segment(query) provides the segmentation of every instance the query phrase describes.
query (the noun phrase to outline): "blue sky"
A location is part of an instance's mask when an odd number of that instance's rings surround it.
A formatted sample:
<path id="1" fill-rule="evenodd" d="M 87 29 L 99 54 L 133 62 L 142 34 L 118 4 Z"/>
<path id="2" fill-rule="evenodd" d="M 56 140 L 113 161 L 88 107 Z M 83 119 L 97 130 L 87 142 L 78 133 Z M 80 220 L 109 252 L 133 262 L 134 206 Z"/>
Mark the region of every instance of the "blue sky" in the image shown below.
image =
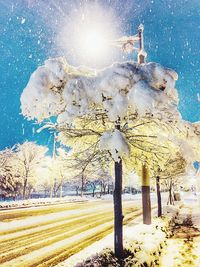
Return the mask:
<path id="1" fill-rule="evenodd" d="M 140 23 L 143 23 L 145 27 L 145 47 L 148 53 L 148 61 L 155 61 L 160 63 L 167 67 L 175 69 L 179 75 L 179 79 L 177 83 L 177 88 L 179 92 L 180 102 L 179 108 L 184 119 L 191 121 L 200 121 L 200 103 L 197 96 L 200 90 L 200 1 L 198 0 L 166 0 L 136 1 L 132 0 L 116 1 L 108 0 L 92 1 L 31 0 L 10 0 L 8 1 L 0 0 L 0 81 L 1 99 L 0 112 L 1 116 L 0 125 L 0 149 L 13 145 L 18 142 L 22 143 L 25 139 L 34 140 L 41 144 L 47 145 L 52 143 L 50 135 L 46 132 L 38 134 L 34 132 L 37 127 L 34 123 L 26 120 L 20 115 L 20 96 L 23 89 L 26 85 L 32 72 L 49 57 L 60 56 L 64 52 L 58 49 L 58 43 L 55 41 L 65 18 L 71 19 L 69 14 L 74 10 L 81 10 L 87 1 L 87 5 L 97 4 L 104 10 L 113 14 L 117 18 L 117 22 L 113 25 L 120 34 L 135 34 L 137 28 Z M 68 55 L 68 59 L 71 64 L 75 64 L 72 57 Z"/>

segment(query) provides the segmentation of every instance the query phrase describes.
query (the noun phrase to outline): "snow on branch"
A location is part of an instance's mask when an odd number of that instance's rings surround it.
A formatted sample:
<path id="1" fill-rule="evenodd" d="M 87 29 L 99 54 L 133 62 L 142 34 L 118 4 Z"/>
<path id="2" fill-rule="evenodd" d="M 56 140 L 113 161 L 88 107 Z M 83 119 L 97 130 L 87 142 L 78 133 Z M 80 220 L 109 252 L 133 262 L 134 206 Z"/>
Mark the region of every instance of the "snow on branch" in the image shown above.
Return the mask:
<path id="1" fill-rule="evenodd" d="M 190 146 L 191 144 L 193 151 L 199 139 L 200 131 L 199 123 L 196 124 L 184 123 L 178 110 L 178 94 L 175 88 L 175 83 L 178 78 L 177 72 L 153 62 L 142 64 L 131 62 L 116 63 L 109 67 L 102 70 L 93 70 L 83 67 L 76 68 L 69 65 L 64 57 L 63 57 L 48 60 L 32 74 L 28 83 L 21 96 L 21 107 L 22 113 L 26 118 L 34 120 L 41 123 L 52 117 L 57 119 L 55 128 L 59 133 L 59 138 L 64 140 L 73 139 L 72 144 L 76 146 L 80 149 L 79 139 L 89 147 L 91 143 L 100 143 L 100 150 L 108 150 L 116 161 L 123 155 L 130 155 L 130 150 L 142 149 L 144 152 L 153 153 L 158 153 L 161 149 L 164 156 L 166 147 L 162 145 L 163 141 L 168 142 L 172 142 L 178 146 L 182 146 L 182 140 L 187 141 Z M 115 130 L 115 125 L 116 121 L 120 121 L 121 126 L 120 130 Z M 48 124 L 39 129 L 39 131 L 45 128 L 54 128 L 52 124 Z M 149 138 L 155 138 L 159 136 L 153 143 Z M 200 154 L 195 151 L 195 157 Z M 142 137 L 140 142 L 139 134 Z M 173 141 L 179 137 L 178 141 Z"/>
<path id="2" fill-rule="evenodd" d="M 24 90 L 21 97 L 21 104 L 22 114 L 30 119 L 35 119 L 41 121 L 52 116 L 58 116 L 58 122 L 65 122 L 70 123 L 76 118 L 86 115 L 97 106 L 106 113 L 111 121 L 126 117 L 128 113 L 137 111 L 140 115 L 147 112 L 156 113 L 162 110 L 167 109 L 178 115 L 176 108 L 178 101 L 177 93 L 174 87 L 177 74 L 172 70 L 163 67 L 157 63 L 139 64 L 131 62 L 119 63 L 114 64 L 108 68 L 97 72 L 91 71 L 84 72 L 69 66 L 64 58 L 48 59 L 44 65 L 38 68 L 32 75 L 27 86 Z"/>

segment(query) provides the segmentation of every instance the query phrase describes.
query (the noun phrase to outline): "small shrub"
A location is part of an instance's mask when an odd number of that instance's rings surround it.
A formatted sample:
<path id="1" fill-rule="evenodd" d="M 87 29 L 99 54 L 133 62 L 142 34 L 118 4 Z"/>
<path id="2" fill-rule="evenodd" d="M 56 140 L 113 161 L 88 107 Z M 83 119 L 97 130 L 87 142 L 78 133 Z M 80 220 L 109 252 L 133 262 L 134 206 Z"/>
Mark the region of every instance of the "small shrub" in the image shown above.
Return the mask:
<path id="1" fill-rule="evenodd" d="M 92 257 L 83 262 L 76 265 L 75 267 L 110 267 L 120 267 L 120 264 L 118 260 L 114 255 L 113 251 L 112 251 L 109 249 L 105 249 L 100 253 L 96 254 Z"/>

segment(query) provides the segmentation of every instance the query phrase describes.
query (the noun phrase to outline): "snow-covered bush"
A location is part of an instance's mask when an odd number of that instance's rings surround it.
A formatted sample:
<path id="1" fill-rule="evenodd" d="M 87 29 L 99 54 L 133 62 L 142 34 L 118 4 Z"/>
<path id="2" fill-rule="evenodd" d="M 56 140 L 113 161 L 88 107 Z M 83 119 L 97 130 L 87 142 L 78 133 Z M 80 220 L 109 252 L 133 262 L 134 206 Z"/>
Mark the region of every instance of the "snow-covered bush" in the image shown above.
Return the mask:
<path id="1" fill-rule="evenodd" d="M 107 267 L 111 266 L 116 267 L 120 267 L 119 261 L 118 260 L 114 255 L 113 251 L 109 249 L 106 249 L 101 252 L 102 253 L 97 254 L 92 257 L 81 263 L 79 263 L 74 267 L 103 267 L 101 266 Z"/>
<path id="2" fill-rule="evenodd" d="M 166 238 L 171 234 L 170 225 L 170 220 L 158 220 L 151 225 L 139 225 L 134 228 L 134 233 L 132 241 L 127 241 L 125 245 L 126 250 L 130 251 L 133 254 L 129 256 L 124 260 L 124 267 L 133 266 L 155 266 L 159 261 L 159 257 L 162 250 L 166 245 Z M 127 236 L 131 236 L 131 232 L 126 234 Z"/>
<path id="3" fill-rule="evenodd" d="M 124 238 L 126 239 L 124 253 L 124 258 L 119 261 L 114 255 L 113 251 L 110 249 L 106 249 L 99 253 L 87 259 L 83 263 L 79 263 L 74 267 L 84 267 L 82 266 L 98 267 L 102 266 L 104 267 L 119 266 L 128 267 L 132 266 L 137 267 L 148 267 L 157 266 L 159 262 L 159 258 L 162 250 L 166 247 L 166 240 L 171 234 L 171 224 L 173 224 L 173 213 L 171 213 L 171 217 L 166 218 L 158 219 L 151 225 L 144 225 L 140 224 L 136 226 L 132 227 L 131 226 L 126 229 Z"/>
<path id="4" fill-rule="evenodd" d="M 168 216 L 171 217 L 173 216 L 173 218 L 177 216 L 179 212 L 180 209 L 179 206 L 170 205 L 164 206 L 163 207 L 163 213 L 167 218 Z"/>

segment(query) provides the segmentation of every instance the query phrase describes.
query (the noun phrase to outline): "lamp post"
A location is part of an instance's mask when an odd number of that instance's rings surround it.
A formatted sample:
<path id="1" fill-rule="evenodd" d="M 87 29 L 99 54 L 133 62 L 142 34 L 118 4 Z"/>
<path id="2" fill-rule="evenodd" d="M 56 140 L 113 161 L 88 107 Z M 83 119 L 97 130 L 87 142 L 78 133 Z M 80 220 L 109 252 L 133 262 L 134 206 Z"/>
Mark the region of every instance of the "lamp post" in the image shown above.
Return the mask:
<path id="1" fill-rule="evenodd" d="M 53 177 L 55 172 L 54 171 L 55 166 L 56 152 L 56 141 L 57 139 L 56 132 L 54 132 L 53 148 L 52 159 L 52 173 L 50 179 L 50 198 L 54 197 L 53 196 L 53 190 L 55 179 L 55 177 Z"/>
<path id="2" fill-rule="evenodd" d="M 138 32 L 139 44 L 138 59 L 138 63 L 141 64 L 145 63 L 147 55 L 144 49 L 144 38 L 143 31 L 144 33 L 144 28 L 143 24 L 140 24 L 138 28 Z"/>

